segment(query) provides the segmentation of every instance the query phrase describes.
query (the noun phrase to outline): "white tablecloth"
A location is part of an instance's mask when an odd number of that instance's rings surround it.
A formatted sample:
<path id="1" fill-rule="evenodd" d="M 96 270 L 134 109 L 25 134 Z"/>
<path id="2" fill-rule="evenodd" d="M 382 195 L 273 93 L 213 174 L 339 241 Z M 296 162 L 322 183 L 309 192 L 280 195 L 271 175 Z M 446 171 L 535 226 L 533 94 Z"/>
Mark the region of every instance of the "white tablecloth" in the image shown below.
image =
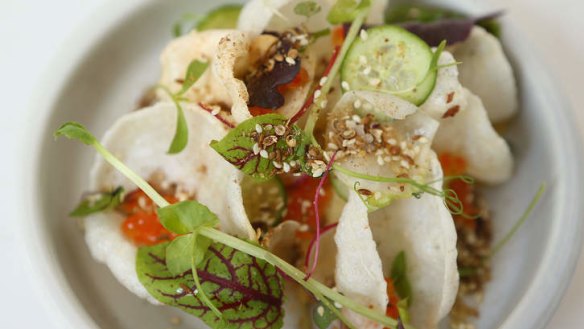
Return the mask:
<path id="1" fill-rule="evenodd" d="M 32 109 L 28 108 L 28 99 L 39 75 L 43 72 L 57 49 L 65 43 L 66 38 L 77 25 L 82 23 L 91 12 L 108 0 L 1 0 L 0 5 L 0 79 L 1 100 L 0 141 L 2 146 L 0 168 L 0 193 L 3 215 L 0 221 L 0 294 L 0 328 L 60 328 L 43 307 L 38 294 L 26 280 L 34 275 L 25 275 L 27 256 L 18 236 L 27 232 L 18 232 L 20 211 L 16 206 L 20 204 L 11 200 L 18 188 L 23 174 L 16 160 L 22 159 L 26 151 L 17 147 L 22 144 L 14 141 L 24 138 L 27 126 L 25 113 Z M 571 101 L 581 128 L 584 132 L 584 95 L 581 80 L 584 75 L 584 21 L 581 17 L 584 13 L 584 2 L 580 0 L 491 0 L 502 8 L 506 8 L 506 12 L 521 28 L 537 48 L 533 51 L 541 53 Z M 579 329 L 584 327 L 584 257 L 581 258 L 573 280 L 558 311 L 549 326 L 550 329 Z"/>

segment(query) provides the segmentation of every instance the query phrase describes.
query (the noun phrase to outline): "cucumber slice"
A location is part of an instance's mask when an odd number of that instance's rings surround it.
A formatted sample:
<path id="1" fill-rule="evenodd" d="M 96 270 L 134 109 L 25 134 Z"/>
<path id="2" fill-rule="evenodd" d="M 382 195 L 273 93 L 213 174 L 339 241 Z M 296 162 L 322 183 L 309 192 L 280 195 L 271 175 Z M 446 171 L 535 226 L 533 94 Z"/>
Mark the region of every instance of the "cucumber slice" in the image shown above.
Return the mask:
<path id="1" fill-rule="evenodd" d="M 202 20 L 197 23 L 196 30 L 201 31 L 215 29 L 234 29 L 237 27 L 237 23 L 242 7 L 241 5 L 233 5 L 225 5 L 215 9 L 208 13 Z"/>
<path id="2" fill-rule="evenodd" d="M 366 37 L 358 37 L 351 46 L 343 62 L 341 70 L 341 79 L 349 84 L 350 88 L 354 90 L 368 90 L 386 92 L 393 94 L 416 105 L 421 105 L 431 93 L 435 85 L 437 74 L 436 70 L 432 67 L 432 63 L 434 55 L 430 47 L 421 39 L 415 35 L 397 26 L 381 26 L 367 30 Z"/>
<path id="3" fill-rule="evenodd" d="M 281 222 L 287 207 L 287 196 L 284 185 L 280 179 L 275 177 L 267 181 L 260 182 L 249 176 L 244 176 L 241 184 L 242 188 L 243 203 L 248 217 L 254 228 L 260 228 L 265 232 L 269 228 L 274 226 Z"/>

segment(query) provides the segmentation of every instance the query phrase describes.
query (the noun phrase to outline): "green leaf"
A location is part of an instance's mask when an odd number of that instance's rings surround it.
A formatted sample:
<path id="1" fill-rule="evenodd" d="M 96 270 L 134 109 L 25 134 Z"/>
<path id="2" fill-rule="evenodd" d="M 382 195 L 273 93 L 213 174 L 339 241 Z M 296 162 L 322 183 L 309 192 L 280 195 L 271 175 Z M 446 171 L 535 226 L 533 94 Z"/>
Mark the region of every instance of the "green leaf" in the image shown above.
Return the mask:
<path id="1" fill-rule="evenodd" d="M 370 0 L 337 0 L 329 12 L 327 19 L 333 25 L 351 22 L 356 18 L 360 11 L 369 7 L 371 2 Z"/>
<path id="2" fill-rule="evenodd" d="M 393 283 L 397 293 L 401 300 L 407 300 L 408 306 L 411 302 L 412 294 L 411 285 L 407 276 L 407 264 L 406 255 L 404 251 L 400 251 L 392 263 L 390 277 Z"/>
<path id="3" fill-rule="evenodd" d="M 314 1 L 305 1 L 298 3 L 294 8 L 294 13 L 298 15 L 307 17 L 308 18 L 320 12 L 322 8 L 319 4 Z"/>
<path id="4" fill-rule="evenodd" d="M 189 65 L 186 72 L 183 84 L 182 83 L 182 88 L 177 94 L 177 96 L 181 96 L 191 88 L 207 69 L 209 65 L 207 62 L 203 62 L 198 60 L 193 60 Z"/>
<path id="5" fill-rule="evenodd" d="M 322 329 L 328 329 L 334 321 L 339 320 L 336 314 L 332 312 L 329 308 L 325 307 L 320 301 L 315 306 L 312 311 L 312 315 L 313 321 L 317 328 Z"/>
<path id="6" fill-rule="evenodd" d="M 94 213 L 114 208 L 122 202 L 124 193 L 124 189 L 120 186 L 111 192 L 107 192 L 94 194 L 88 196 L 83 199 L 79 204 L 70 214 L 70 216 L 77 217 L 84 217 Z"/>
<path id="7" fill-rule="evenodd" d="M 178 101 L 173 98 L 175 104 L 177 109 L 177 120 L 175 134 L 172 141 L 167 153 L 172 154 L 176 154 L 181 152 L 186 146 L 188 142 L 188 128 L 184 114 L 183 108 Z"/>
<path id="8" fill-rule="evenodd" d="M 54 137 L 57 138 L 63 136 L 69 139 L 78 140 L 82 142 L 87 145 L 92 145 L 97 142 L 96 138 L 82 125 L 76 122 L 67 122 L 60 127 L 54 134 Z"/>
<path id="9" fill-rule="evenodd" d="M 179 275 L 191 269 L 192 265 L 192 257 L 191 259 L 192 251 L 193 240 L 195 237 L 195 233 L 179 236 L 170 242 L 166 249 L 166 261 L 168 269 L 173 275 Z"/>
<path id="10" fill-rule="evenodd" d="M 214 227 L 220 222 L 216 215 L 207 208 L 207 207 L 196 201 L 183 201 L 158 209 L 157 212 L 161 224 L 168 230 L 177 234 L 186 234 L 194 232 L 201 227 Z"/>
<path id="11" fill-rule="evenodd" d="M 153 297 L 164 304 L 182 309 L 186 312 L 199 318 L 212 328 L 240 329 L 271 328 L 281 328 L 283 321 L 283 281 L 275 267 L 259 259 L 221 244 L 214 243 L 209 246 L 203 260 L 196 268 L 203 290 L 210 299 L 222 312 L 222 322 L 199 298 L 199 293 L 195 287 L 191 271 L 189 270 L 177 275 L 172 274 L 167 267 L 166 250 L 169 243 L 165 243 L 150 247 L 143 247 L 138 250 L 136 265 L 136 269 L 139 280 Z"/>
<path id="12" fill-rule="evenodd" d="M 279 114 L 268 114 L 249 119 L 241 123 L 227 134 L 221 141 L 212 141 L 210 146 L 230 163 L 248 175 L 260 180 L 267 180 L 279 173 L 284 171 L 285 163 L 289 165 L 291 172 L 295 169 L 308 170 L 305 166 L 306 151 L 308 140 L 302 130 L 295 125 L 287 126 L 287 118 Z M 275 132 L 278 127 L 286 129 L 285 133 L 279 135 Z M 276 169 L 275 161 L 281 167 Z M 267 143 L 271 138 L 274 143 Z M 291 163 L 297 166 L 290 165 Z"/>

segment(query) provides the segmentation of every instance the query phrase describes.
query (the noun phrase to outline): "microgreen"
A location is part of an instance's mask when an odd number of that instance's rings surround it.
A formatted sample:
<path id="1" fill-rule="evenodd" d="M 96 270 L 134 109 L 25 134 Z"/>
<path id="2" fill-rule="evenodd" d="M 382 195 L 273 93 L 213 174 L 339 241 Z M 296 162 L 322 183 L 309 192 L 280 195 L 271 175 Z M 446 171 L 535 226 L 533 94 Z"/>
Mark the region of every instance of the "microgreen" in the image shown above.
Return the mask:
<path id="1" fill-rule="evenodd" d="M 81 141 L 83 143 L 87 145 L 92 145 L 97 142 L 94 136 L 90 134 L 84 126 L 76 122 L 67 122 L 60 127 L 54 134 L 55 138 L 61 137 L 65 137 L 69 139 Z"/>
<path id="2" fill-rule="evenodd" d="M 88 215 L 109 209 L 115 208 L 117 206 L 122 202 L 124 194 L 124 190 L 121 186 L 110 192 L 94 193 L 86 196 L 70 214 L 70 216 L 75 217 L 84 217 Z"/>
<path id="3" fill-rule="evenodd" d="M 296 172 L 300 171 L 309 172 L 309 168 L 305 164 L 307 139 L 301 129 L 295 125 L 287 125 L 287 118 L 279 114 L 268 114 L 249 119 L 241 123 L 221 140 L 211 142 L 211 147 L 230 163 L 248 175 L 260 180 L 266 180 L 272 178 L 278 173 Z"/>
<path id="4" fill-rule="evenodd" d="M 183 216 L 193 216 L 188 211 L 166 217 L 165 223 L 180 221 L 180 225 L 168 225 L 181 229 L 195 223 L 203 223 L 203 225 L 195 228 L 196 233 L 215 242 L 207 249 L 208 253 L 212 248 L 219 251 L 224 257 L 206 257 L 211 262 L 220 262 L 223 267 L 228 267 L 221 258 L 242 257 L 249 257 L 249 262 L 256 262 L 263 266 L 268 266 L 269 273 L 276 273 L 277 268 L 310 292 L 350 328 L 355 328 L 350 322 L 331 302 L 334 302 L 384 326 L 392 328 L 396 327 L 397 321 L 371 309 L 341 294 L 313 279 L 304 280 L 305 274 L 292 265 L 254 243 L 248 242 L 220 231 L 210 226 L 213 220 L 187 219 Z M 166 304 L 181 308 L 202 318 L 206 323 L 215 328 L 223 328 L 228 321 L 230 315 L 225 311 L 222 315 L 223 320 L 218 322 L 219 317 L 212 317 L 213 321 L 209 321 L 208 316 L 209 305 L 204 304 L 200 298 L 193 298 L 186 301 L 180 299 L 188 295 L 198 296 L 197 291 L 192 291 L 191 287 L 196 277 L 185 272 L 179 276 L 173 276 L 168 269 L 166 263 L 166 252 L 167 244 L 160 244 L 153 247 L 143 247 L 139 249 L 136 267 L 139 278 L 151 295 Z M 62 126 L 59 131 L 69 131 L 68 127 L 76 127 L 76 132 L 69 134 L 56 134 L 83 141 L 92 141 L 88 145 L 92 146 L 103 156 L 105 160 L 136 185 L 160 208 L 164 208 L 170 205 L 154 188 L 115 157 L 96 140 L 81 124 L 69 123 Z M 217 291 L 233 280 L 232 275 L 218 283 L 203 279 L 199 286 L 213 299 L 232 294 L 228 291 Z M 204 260 L 194 272 L 202 275 L 204 269 L 212 267 Z M 237 308 L 233 313 L 234 317 L 246 316 Z M 247 302 L 251 303 L 256 299 L 250 298 Z M 192 256 L 197 249 L 194 246 Z M 209 304 L 214 306 L 214 300 Z M 188 288 L 185 294 L 184 287 Z M 194 205 L 197 201 L 191 201 Z"/>
<path id="5" fill-rule="evenodd" d="M 175 96 L 181 96 L 189 90 L 203 74 L 207 69 L 209 65 L 207 62 L 203 62 L 198 60 L 193 60 L 188 66 L 182 86 L 181 90 Z"/>
<path id="6" fill-rule="evenodd" d="M 490 252 L 489 257 L 494 257 L 508 242 L 517 232 L 521 226 L 525 223 L 545 192 L 546 186 L 544 183 L 542 183 L 532 199 L 530 203 L 520 218 L 516 222 L 508 233 L 498 242 L 495 245 Z"/>
<path id="7" fill-rule="evenodd" d="M 188 142 L 188 133 L 189 135 L 188 127 L 181 104 L 184 99 L 182 95 L 188 91 L 192 86 L 208 68 L 208 64 L 194 59 L 189 65 L 186 72 L 181 90 L 176 93 L 172 93 L 166 86 L 160 85 L 156 87 L 167 93 L 175 105 L 177 112 L 177 119 L 175 132 L 167 153 L 170 154 L 176 154 L 181 152 L 186 146 Z"/>
<path id="8" fill-rule="evenodd" d="M 294 7 L 294 13 L 298 15 L 307 17 L 308 18 L 315 15 L 320 12 L 322 8 L 319 4 L 314 1 L 303 1 L 299 3 Z"/>
<path id="9" fill-rule="evenodd" d="M 333 25 L 351 22 L 355 20 L 359 14 L 360 11 L 369 7 L 372 2 L 369 0 L 337 0 L 329 12 L 327 19 Z"/>
<path id="10" fill-rule="evenodd" d="M 454 215 L 463 215 L 464 213 L 463 205 L 454 190 L 450 189 L 437 189 L 431 185 L 436 182 L 422 183 L 410 178 L 374 176 L 353 171 L 338 164 L 333 164 L 332 169 L 351 177 L 375 182 L 403 184 L 409 185 L 415 189 L 410 195 L 417 198 L 421 197 L 424 192 L 442 198 L 450 212 Z M 389 205 L 393 199 L 397 198 L 399 194 L 390 194 L 382 195 L 382 198 L 378 201 L 372 202 L 372 197 L 365 198 L 359 193 L 360 197 L 371 210 L 377 209 L 380 207 Z M 357 183 L 354 187 L 358 193 L 358 187 Z"/>
<path id="11" fill-rule="evenodd" d="M 401 300 L 405 302 L 406 309 L 410 305 L 412 298 L 412 294 L 411 285 L 408 278 L 407 273 L 407 261 L 405 252 L 401 250 L 395 258 L 391 266 L 390 277 L 394 285 L 396 291 Z"/>

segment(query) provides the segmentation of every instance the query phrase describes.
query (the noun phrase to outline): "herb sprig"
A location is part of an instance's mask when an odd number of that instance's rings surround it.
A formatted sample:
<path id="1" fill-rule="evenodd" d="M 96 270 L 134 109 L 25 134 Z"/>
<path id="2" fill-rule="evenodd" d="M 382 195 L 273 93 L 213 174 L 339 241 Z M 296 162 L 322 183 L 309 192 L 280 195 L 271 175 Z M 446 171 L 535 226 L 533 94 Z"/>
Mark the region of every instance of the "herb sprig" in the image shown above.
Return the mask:
<path id="1" fill-rule="evenodd" d="M 255 244 L 224 233 L 211 226 L 214 221 L 212 216 L 202 210 L 204 206 L 195 201 L 190 201 L 173 206 L 142 178 L 115 157 L 102 145 L 95 138 L 85 127 L 78 123 L 68 122 L 61 126 L 55 133 L 55 137 L 66 137 L 70 139 L 78 140 L 94 148 L 103 158 L 142 190 L 146 195 L 150 197 L 159 208 L 158 212 L 162 223 L 169 231 L 196 233 L 198 237 L 204 237 L 217 242 L 266 262 L 279 269 L 309 291 L 343 321 L 350 328 L 355 328 L 345 316 L 333 305 L 333 301 L 365 317 L 391 328 L 396 328 L 397 321 L 356 302 L 350 298 L 342 295 L 314 279 L 305 280 L 305 273 L 268 251 Z M 196 261 L 194 255 L 190 261 Z M 178 262 L 184 264 L 184 258 Z"/>
<path id="2" fill-rule="evenodd" d="M 197 60 L 193 60 L 188 67 L 183 80 L 182 88 L 176 93 L 171 92 L 169 88 L 163 85 L 159 85 L 156 87 L 166 92 L 175 105 L 177 110 L 177 117 L 176 128 L 174 136 L 167 152 L 169 154 L 176 154 L 181 152 L 186 146 L 188 142 L 188 126 L 184 115 L 184 111 L 180 103 L 187 100 L 183 96 L 199 79 L 207 69 L 209 64 Z"/>

